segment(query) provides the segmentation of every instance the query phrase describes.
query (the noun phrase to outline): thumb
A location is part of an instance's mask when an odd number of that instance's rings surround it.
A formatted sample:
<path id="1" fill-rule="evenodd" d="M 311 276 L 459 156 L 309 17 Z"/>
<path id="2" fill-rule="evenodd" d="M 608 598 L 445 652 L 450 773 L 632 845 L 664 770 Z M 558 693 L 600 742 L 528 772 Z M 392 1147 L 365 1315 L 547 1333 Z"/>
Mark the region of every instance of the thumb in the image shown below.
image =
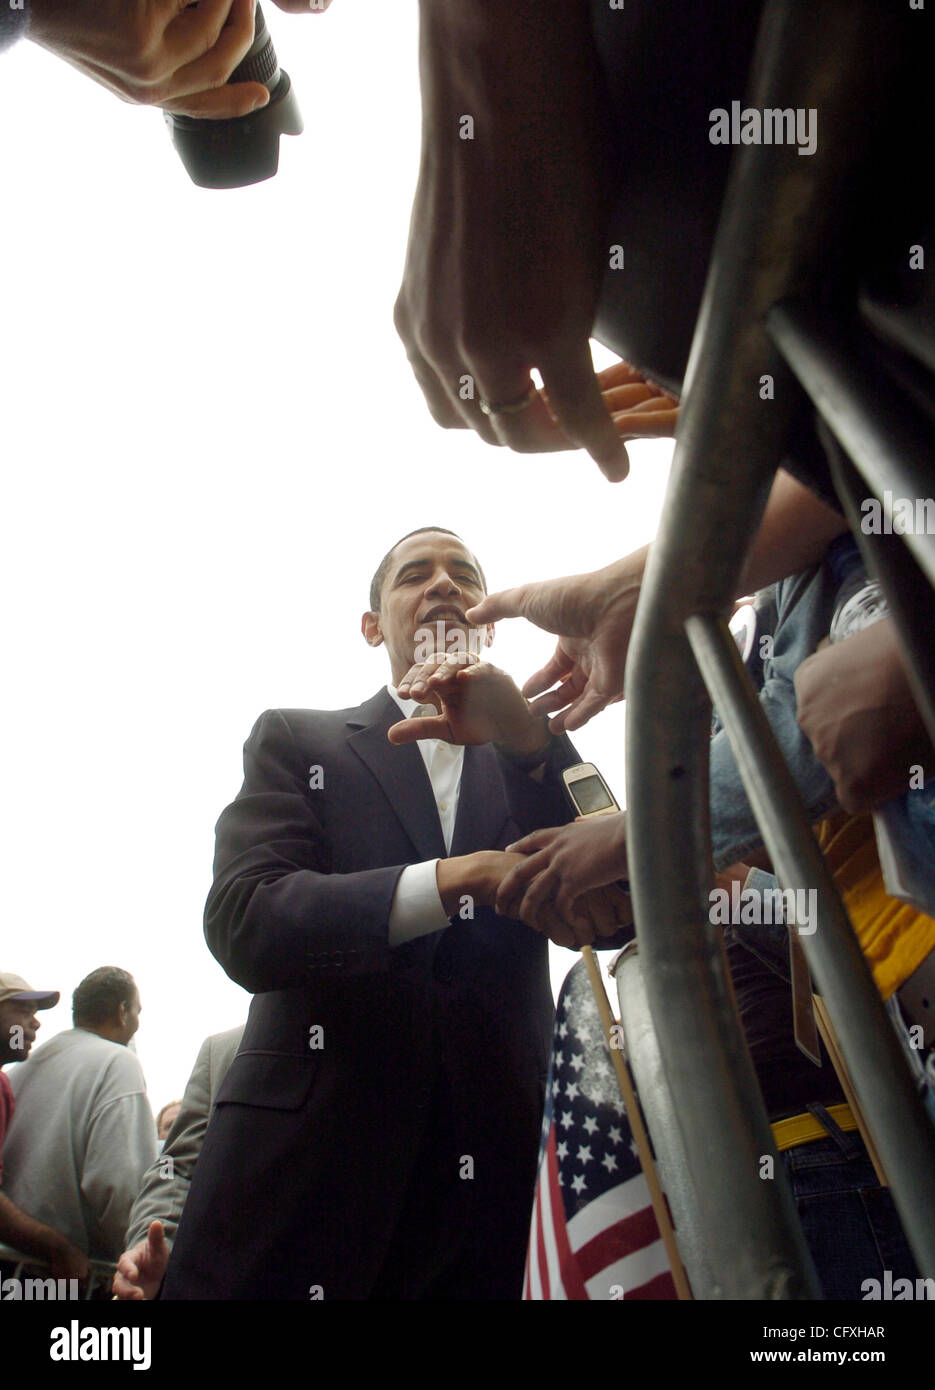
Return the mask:
<path id="1" fill-rule="evenodd" d="M 439 715 L 428 717 L 417 717 L 400 721 L 389 728 L 386 735 L 390 744 L 399 745 L 416 741 L 426 738 L 433 738 L 451 742 L 451 735 L 446 716 Z"/>

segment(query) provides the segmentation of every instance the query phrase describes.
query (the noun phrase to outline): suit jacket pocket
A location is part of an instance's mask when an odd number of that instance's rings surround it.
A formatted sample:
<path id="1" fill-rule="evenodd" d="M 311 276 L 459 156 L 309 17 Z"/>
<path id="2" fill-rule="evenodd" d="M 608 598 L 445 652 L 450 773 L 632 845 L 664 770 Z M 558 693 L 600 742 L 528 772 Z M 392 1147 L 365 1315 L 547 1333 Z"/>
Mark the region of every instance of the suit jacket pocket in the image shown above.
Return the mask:
<path id="1" fill-rule="evenodd" d="M 316 1054 L 311 1051 L 308 1057 L 265 1051 L 247 1051 L 236 1055 L 219 1089 L 216 1104 L 236 1103 L 278 1110 L 297 1110 L 305 1103 L 318 1072 Z"/>

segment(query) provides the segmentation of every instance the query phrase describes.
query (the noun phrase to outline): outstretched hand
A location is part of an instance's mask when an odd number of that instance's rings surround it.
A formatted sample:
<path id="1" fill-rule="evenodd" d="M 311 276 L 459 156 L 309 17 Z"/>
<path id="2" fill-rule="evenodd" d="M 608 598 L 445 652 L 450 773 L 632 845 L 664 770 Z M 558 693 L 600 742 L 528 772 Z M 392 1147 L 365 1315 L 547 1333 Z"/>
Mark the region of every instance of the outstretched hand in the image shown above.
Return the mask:
<path id="1" fill-rule="evenodd" d="M 488 596 L 466 615 L 472 623 L 492 622 L 501 618 L 521 617 L 560 637 L 551 660 L 525 682 L 522 693 L 533 701 L 531 708 L 539 714 L 553 714 L 549 727 L 556 733 L 579 728 L 608 705 L 623 699 L 625 663 L 648 549 L 643 549 L 601 570 L 588 574 L 527 584 Z"/>

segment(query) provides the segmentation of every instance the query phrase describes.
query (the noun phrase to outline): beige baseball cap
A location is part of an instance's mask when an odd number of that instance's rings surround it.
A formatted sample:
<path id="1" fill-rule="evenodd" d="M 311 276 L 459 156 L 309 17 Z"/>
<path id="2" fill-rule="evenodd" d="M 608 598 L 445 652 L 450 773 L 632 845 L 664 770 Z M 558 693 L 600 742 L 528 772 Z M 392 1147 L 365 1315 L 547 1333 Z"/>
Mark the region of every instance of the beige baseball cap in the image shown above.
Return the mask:
<path id="1" fill-rule="evenodd" d="M 39 1010 L 51 1008 L 58 1004 L 61 994 L 57 991 L 36 991 L 20 976 L 7 972 L 0 972 L 0 1004 L 10 999 L 32 1004 Z"/>

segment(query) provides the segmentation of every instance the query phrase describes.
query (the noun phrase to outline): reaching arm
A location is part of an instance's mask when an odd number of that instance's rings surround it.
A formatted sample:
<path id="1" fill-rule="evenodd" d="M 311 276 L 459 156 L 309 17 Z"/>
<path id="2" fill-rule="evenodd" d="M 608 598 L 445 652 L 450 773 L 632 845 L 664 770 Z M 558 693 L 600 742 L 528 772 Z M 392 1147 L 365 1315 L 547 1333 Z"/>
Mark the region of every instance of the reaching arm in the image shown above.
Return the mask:
<path id="1" fill-rule="evenodd" d="M 29 1216 L 0 1192 L 0 1240 L 25 1255 L 34 1255 L 49 1263 L 54 1278 L 76 1278 L 84 1283 L 90 1271 L 87 1256 L 61 1233 Z"/>
<path id="2" fill-rule="evenodd" d="M 471 622 L 480 623 L 521 616 L 560 637 L 551 661 L 527 681 L 522 691 L 528 696 L 539 696 L 533 708 L 553 715 L 550 726 L 554 732 L 578 729 L 608 705 L 623 698 L 626 660 L 649 546 L 591 574 L 527 584 L 489 596 L 466 614 Z M 847 529 L 845 520 L 788 475 L 780 470 L 739 584 L 739 593 L 764 586 L 818 561 L 832 539 Z"/>

